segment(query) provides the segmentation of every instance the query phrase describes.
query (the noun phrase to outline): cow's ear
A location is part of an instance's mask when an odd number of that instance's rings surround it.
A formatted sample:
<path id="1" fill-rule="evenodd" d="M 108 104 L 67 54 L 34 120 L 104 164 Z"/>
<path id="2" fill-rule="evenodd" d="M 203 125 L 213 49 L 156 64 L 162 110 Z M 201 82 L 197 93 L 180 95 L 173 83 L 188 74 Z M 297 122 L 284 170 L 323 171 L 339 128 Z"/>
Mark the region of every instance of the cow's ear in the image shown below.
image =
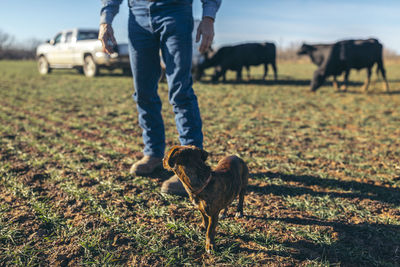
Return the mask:
<path id="1" fill-rule="evenodd" d="M 199 156 L 202 161 L 206 161 L 209 154 L 208 152 L 200 148 L 193 146 L 192 145 L 190 151 L 194 151 L 197 158 L 198 158 Z"/>

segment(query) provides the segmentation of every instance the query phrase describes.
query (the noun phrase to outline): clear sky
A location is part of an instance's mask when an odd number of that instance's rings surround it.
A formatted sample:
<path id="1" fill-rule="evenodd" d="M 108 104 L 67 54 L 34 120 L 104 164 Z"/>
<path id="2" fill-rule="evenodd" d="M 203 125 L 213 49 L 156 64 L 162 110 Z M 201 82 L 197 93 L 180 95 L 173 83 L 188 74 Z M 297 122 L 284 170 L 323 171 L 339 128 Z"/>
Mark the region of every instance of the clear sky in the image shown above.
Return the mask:
<path id="1" fill-rule="evenodd" d="M 377 37 L 387 47 L 400 53 L 400 0 L 224 0 L 217 17 L 215 44 L 219 45 L 249 41 L 273 41 L 284 47 L 292 43 L 309 42 L 330 42 L 341 39 Z M 15 36 L 17 40 L 21 42 L 31 38 L 42 39 L 51 39 L 59 30 L 77 27 L 98 28 L 101 0 L 1 0 L 0 19 L 0 29 Z M 116 33 L 117 40 L 121 42 L 127 42 L 127 21 L 128 13 L 127 0 L 124 1 L 113 25 Z M 194 0 L 193 8 L 195 17 L 200 18 L 201 14 L 201 0 Z"/>

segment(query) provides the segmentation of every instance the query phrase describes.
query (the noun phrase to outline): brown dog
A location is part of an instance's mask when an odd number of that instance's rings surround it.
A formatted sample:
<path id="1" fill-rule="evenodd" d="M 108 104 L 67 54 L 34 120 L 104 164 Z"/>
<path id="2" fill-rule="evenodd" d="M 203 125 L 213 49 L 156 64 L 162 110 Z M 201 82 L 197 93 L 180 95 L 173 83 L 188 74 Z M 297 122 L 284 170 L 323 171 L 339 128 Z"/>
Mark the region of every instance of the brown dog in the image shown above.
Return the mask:
<path id="1" fill-rule="evenodd" d="M 228 205 L 239 195 L 239 201 L 236 216 L 243 216 L 243 203 L 248 181 L 248 168 L 242 159 L 236 156 L 229 156 L 221 159 L 213 172 L 205 162 L 209 153 L 201 149 L 191 146 L 174 146 L 169 151 L 163 160 L 163 164 L 164 168 L 171 170 L 177 175 L 184 186 L 193 204 L 197 206 L 201 213 L 203 220 L 202 225 L 206 230 L 206 251 L 209 252 L 214 249 L 215 241 L 215 231 L 218 221 L 219 214 L 222 209 L 225 209 L 223 215 L 224 217 L 228 209 Z"/>

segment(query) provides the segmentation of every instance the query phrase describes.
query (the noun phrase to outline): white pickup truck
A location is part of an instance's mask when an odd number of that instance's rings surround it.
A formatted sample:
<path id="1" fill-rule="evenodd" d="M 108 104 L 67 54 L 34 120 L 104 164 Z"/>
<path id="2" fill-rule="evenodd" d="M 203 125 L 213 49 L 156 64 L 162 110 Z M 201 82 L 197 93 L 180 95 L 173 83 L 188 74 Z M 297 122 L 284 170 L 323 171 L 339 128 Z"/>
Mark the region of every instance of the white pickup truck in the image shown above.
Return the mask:
<path id="1" fill-rule="evenodd" d="M 77 69 L 82 73 L 89 77 L 97 76 L 100 68 L 105 68 L 111 70 L 117 68 L 122 68 L 124 73 L 130 73 L 130 67 L 128 49 L 128 44 L 119 44 L 115 53 L 109 55 L 103 52 L 101 41 L 98 40 L 98 30 L 76 29 L 71 30 L 65 30 L 57 34 L 52 40 L 40 45 L 37 49 L 36 54 L 38 62 L 38 69 L 40 74 L 46 74 L 50 73 L 52 69 L 65 68 L 73 68 Z"/>

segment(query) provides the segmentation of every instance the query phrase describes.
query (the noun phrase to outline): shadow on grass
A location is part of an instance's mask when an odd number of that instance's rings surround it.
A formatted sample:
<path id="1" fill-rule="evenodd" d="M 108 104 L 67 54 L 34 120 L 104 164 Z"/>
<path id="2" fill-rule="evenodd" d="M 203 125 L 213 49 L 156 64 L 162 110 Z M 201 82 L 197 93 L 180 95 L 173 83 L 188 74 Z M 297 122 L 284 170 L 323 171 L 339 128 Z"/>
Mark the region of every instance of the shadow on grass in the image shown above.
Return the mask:
<path id="1" fill-rule="evenodd" d="M 172 177 L 175 174 L 171 171 L 168 171 L 162 168 L 157 168 L 153 173 L 144 175 L 140 175 L 140 176 L 149 178 L 156 179 L 163 181 L 168 179 Z"/>
<path id="2" fill-rule="evenodd" d="M 396 95 L 400 94 L 400 90 L 395 90 L 397 91 L 390 91 L 385 93 L 385 92 L 380 93 L 383 94 Z"/>
<path id="3" fill-rule="evenodd" d="M 98 77 L 128 77 L 132 78 L 132 74 L 127 73 L 113 72 L 112 72 L 103 71 L 98 74 Z"/>
<path id="4" fill-rule="evenodd" d="M 328 189 L 338 189 L 346 191 L 355 191 L 357 192 L 346 193 L 315 191 L 311 189 L 302 187 L 294 187 L 283 185 L 272 185 L 261 186 L 248 185 L 248 191 L 265 194 L 271 193 L 277 195 L 285 195 L 294 196 L 308 194 L 314 196 L 323 196 L 328 195 L 333 197 L 350 198 L 367 199 L 385 202 L 392 204 L 399 205 L 400 203 L 400 190 L 397 189 L 354 181 L 344 181 L 333 179 L 329 179 L 308 175 L 294 175 L 270 172 L 263 172 L 257 173 L 250 174 L 250 178 L 257 179 L 265 177 L 272 178 L 280 178 L 285 181 L 297 182 L 307 186 L 311 186 L 316 185 Z"/>
<path id="5" fill-rule="evenodd" d="M 257 254 L 261 253 L 265 254 L 269 256 L 276 256 L 287 257 L 291 256 L 289 252 L 284 251 L 280 251 L 272 249 L 271 250 L 267 249 L 262 249 L 261 246 L 257 249 L 253 249 L 246 247 L 237 245 L 237 241 L 232 240 L 232 235 L 223 232 L 219 232 L 217 227 L 217 235 L 220 240 L 217 243 L 216 252 L 220 252 L 227 248 L 230 248 L 230 253 L 233 254 L 245 253 L 246 254 Z M 262 243 L 266 241 L 261 238 L 252 238 L 247 235 L 235 234 L 233 237 L 241 239 L 245 243 L 251 242 Z M 247 216 L 245 217 L 251 218 L 251 216 Z"/>
<path id="6" fill-rule="evenodd" d="M 318 238 L 314 241 L 303 240 L 292 242 L 285 241 L 281 243 L 284 247 L 288 248 L 291 257 L 301 260 L 313 259 L 314 260 L 326 260 L 333 264 L 338 263 L 344 266 L 365 266 L 369 265 L 376 266 L 386 265 L 391 266 L 397 266 L 400 262 L 400 226 L 391 224 L 373 223 L 351 224 L 344 222 L 323 220 L 316 218 L 291 217 L 283 218 L 271 218 L 248 215 L 246 218 L 254 220 L 261 220 L 267 223 L 273 221 L 279 221 L 290 224 L 331 227 L 338 235 L 334 242 L 330 243 L 322 238 L 319 243 Z M 291 175 L 279 173 L 267 172 L 250 174 L 250 178 L 257 179 L 266 177 L 271 178 L 280 178 L 285 181 L 290 181 L 300 183 L 306 186 L 311 186 L 315 185 L 329 189 L 338 189 L 346 191 L 358 191 L 353 193 L 336 193 L 316 191 L 306 188 L 297 186 L 293 187 L 282 185 L 273 185 L 261 186 L 249 185 L 248 191 L 263 194 L 285 195 L 294 196 L 307 194 L 315 196 L 323 196 L 327 195 L 335 197 L 361 199 L 368 199 L 385 202 L 396 205 L 400 205 L 400 190 L 353 181 L 343 181 L 332 179 L 328 179 L 307 175 Z M 253 241 L 246 236 L 239 236 L 244 242 Z"/>
<path id="7" fill-rule="evenodd" d="M 239 80 L 230 80 L 214 82 L 210 80 L 201 81 L 201 83 L 208 84 L 220 84 L 243 85 L 264 85 L 297 86 L 310 86 L 311 81 L 307 79 L 298 79 L 292 78 L 288 76 L 283 79 L 271 80 L 269 79 L 265 80 L 261 79 Z M 358 82 L 349 82 L 348 85 L 351 86 L 360 86 L 364 83 Z M 330 81 L 324 82 L 324 86 L 333 86 L 333 83 Z"/>
<path id="8" fill-rule="evenodd" d="M 400 90 L 392 90 L 388 92 L 387 92 L 383 90 L 372 90 L 370 91 L 366 92 L 368 93 L 363 92 L 359 92 L 353 91 L 348 92 L 348 93 L 357 94 L 362 94 L 360 93 L 371 95 L 398 95 L 400 94 Z"/>
<path id="9" fill-rule="evenodd" d="M 326 221 L 315 218 L 268 218 L 249 215 L 247 219 L 262 220 L 267 223 L 273 221 L 278 221 L 290 224 L 309 226 L 323 226 L 330 227 L 338 234 L 335 241 L 331 243 L 325 241 L 318 244 L 318 241 L 314 241 L 300 240 L 295 242 L 285 241 L 280 244 L 292 251 L 290 256 L 299 260 L 315 259 L 326 260 L 333 264 L 338 262 L 342 266 L 380 266 L 384 265 L 391 266 L 396 266 L 400 261 L 400 226 L 394 225 L 374 223 L 354 224 L 349 224 L 341 222 L 330 221 Z M 249 241 L 245 236 L 243 241 Z"/>
<path id="10" fill-rule="evenodd" d="M 238 80 L 240 81 L 234 80 L 230 80 L 214 82 L 209 80 L 203 81 L 201 81 L 201 83 L 206 84 L 221 84 L 240 85 L 277 85 L 298 86 L 306 86 L 310 85 L 310 81 L 308 80 L 294 80 L 296 79 L 290 80 L 283 79 L 273 80 L 252 79 L 250 80 Z"/>
<path id="11" fill-rule="evenodd" d="M 51 74 L 48 75 L 52 76 L 56 76 L 73 75 L 79 77 L 79 76 L 84 77 L 85 77 L 85 75 L 77 70 L 71 69 L 54 69 Z M 97 76 L 94 78 L 99 77 L 112 77 L 116 78 L 121 77 L 128 77 L 132 78 L 132 74 L 120 72 L 121 71 L 115 71 L 101 70 Z"/>

